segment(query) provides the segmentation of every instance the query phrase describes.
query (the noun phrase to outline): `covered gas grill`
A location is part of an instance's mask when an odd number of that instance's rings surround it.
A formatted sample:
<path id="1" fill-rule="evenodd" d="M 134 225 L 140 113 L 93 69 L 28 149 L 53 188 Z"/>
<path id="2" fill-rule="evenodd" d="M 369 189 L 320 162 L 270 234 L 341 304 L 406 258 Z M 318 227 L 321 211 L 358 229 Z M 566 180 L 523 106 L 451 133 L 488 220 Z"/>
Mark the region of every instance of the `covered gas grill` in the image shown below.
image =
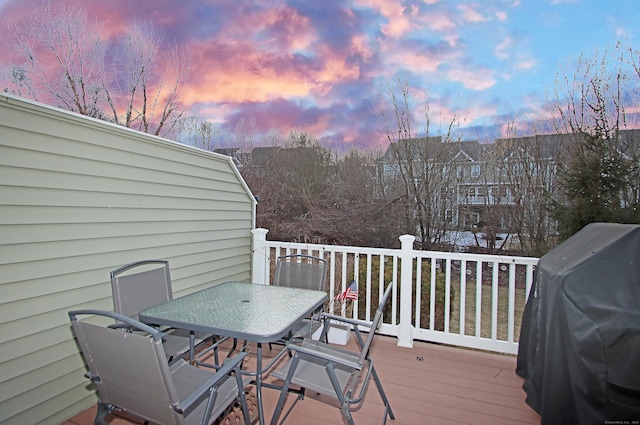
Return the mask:
<path id="1" fill-rule="evenodd" d="M 526 393 L 526 403 L 541 415 L 541 424 L 603 424 L 610 420 L 619 423 L 640 421 L 640 225 L 594 223 L 589 225 L 541 258 L 536 270 L 535 282 L 524 312 L 517 363 L 517 373 L 525 379 L 523 387 Z"/>

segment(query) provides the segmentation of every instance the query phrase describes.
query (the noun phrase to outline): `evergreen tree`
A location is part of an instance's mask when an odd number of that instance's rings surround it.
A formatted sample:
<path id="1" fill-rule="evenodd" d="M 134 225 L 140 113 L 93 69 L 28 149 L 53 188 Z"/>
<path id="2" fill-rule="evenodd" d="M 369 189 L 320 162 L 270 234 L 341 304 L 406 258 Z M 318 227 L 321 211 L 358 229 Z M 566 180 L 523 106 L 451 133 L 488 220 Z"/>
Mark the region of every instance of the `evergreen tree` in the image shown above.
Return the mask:
<path id="1" fill-rule="evenodd" d="M 583 132 L 575 140 L 571 149 L 570 162 L 559 167 L 560 186 L 565 202 L 555 204 L 554 214 L 558 222 L 562 238 L 567 238 L 590 223 L 597 222 L 640 223 L 640 214 L 637 198 L 629 203 L 628 190 L 634 187 L 638 177 L 638 166 L 636 158 L 623 152 L 617 136 L 608 137 L 597 132 L 591 134 Z"/>

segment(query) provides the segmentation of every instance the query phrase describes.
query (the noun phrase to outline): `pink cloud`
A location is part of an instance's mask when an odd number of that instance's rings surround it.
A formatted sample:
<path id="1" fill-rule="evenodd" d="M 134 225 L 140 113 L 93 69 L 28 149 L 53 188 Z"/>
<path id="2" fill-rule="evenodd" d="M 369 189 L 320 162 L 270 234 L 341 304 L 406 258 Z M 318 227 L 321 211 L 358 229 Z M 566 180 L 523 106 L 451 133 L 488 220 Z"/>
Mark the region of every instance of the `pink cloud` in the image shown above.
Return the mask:
<path id="1" fill-rule="evenodd" d="M 407 11 L 406 7 L 400 1 L 392 0 L 358 0 L 355 2 L 358 7 L 370 8 L 377 11 L 385 18 L 387 19 L 388 23 L 382 27 L 382 32 L 389 37 L 397 38 L 403 36 L 411 30 L 412 26 L 410 17 L 414 10 Z"/>
<path id="2" fill-rule="evenodd" d="M 520 60 L 517 64 L 517 69 L 525 70 L 534 68 L 537 64 L 538 63 L 535 59 L 529 58 L 528 58 Z"/>
<path id="3" fill-rule="evenodd" d="M 455 68 L 447 71 L 447 75 L 452 81 L 461 82 L 465 88 L 479 91 L 488 89 L 493 86 L 496 82 L 493 71 L 485 68 L 478 68 L 474 69 L 466 68 Z"/>
<path id="4" fill-rule="evenodd" d="M 332 127 L 329 116 L 325 114 L 319 116 L 311 122 L 304 123 L 302 126 L 298 125 L 297 130 L 306 132 L 311 135 L 319 135 L 326 134 L 327 131 L 332 129 Z M 291 128 L 292 123 L 288 123 L 281 129 L 286 132 Z M 293 124 L 295 128 L 295 123 L 293 123 Z"/>
<path id="5" fill-rule="evenodd" d="M 508 16 L 507 12 L 505 11 L 496 11 L 495 14 L 498 21 L 503 22 L 507 20 Z"/>
<path id="6" fill-rule="evenodd" d="M 328 92 L 335 84 L 357 79 L 361 73 L 357 62 L 348 62 L 345 54 L 334 51 L 326 46 L 319 46 L 312 57 L 293 57 L 289 52 L 261 51 L 256 43 L 235 41 L 226 43 L 207 41 L 200 41 L 189 46 L 194 65 L 193 73 L 200 79 L 182 93 L 186 102 L 263 102 L 277 98 L 302 97 L 314 94 L 322 96 Z"/>
<path id="7" fill-rule="evenodd" d="M 277 50 L 283 54 L 309 49 L 318 39 L 318 35 L 309 18 L 301 15 L 295 10 L 284 6 L 280 6 L 245 14 L 236 15 L 233 20 L 228 21 L 216 36 L 217 39 L 238 40 L 249 40 L 253 34 L 265 34 L 269 40 L 261 40 L 258 47 L 267 50 Z M 273 48 L 267 44 L 272 43 Z"/>
<path id="8" fill-rule="evenodd" d="M 461 17 L 464 21 L 476 23 L 477 22 L 483 22 L 487 20 L 486 18 L 469 5 L 465 4 L 457 5 L 457 9 L 461 12 Z"/>
<path id="9" fill-rule="evenodd" d="M 336 53 L 325 47 L 320 49 L 319 56 L 322 57 L 324 62 L 321 68 L 312 74 L 313 78 L 316 83 L 316 87 L 320 88 L 322 94 L 326 94 L 333 84 L 357 79 L 359 75 L 359 69 L 357 65 L 347 63 L 346 57 Z"/>
<path id="10" fill-rule="evenodd" d="M 376 53 L 372 47 L 369 43 L 366 34 L 355 34 L 351 40 L 351 47 L 352 53 L 360 57 L 365 61 L 369 60 Z"/>
<path id="11" fill-rule="evenodd" d="M 445 59 L 437 54 L 432 54 L 428 52 L 416 52 L 411 49 L 405 49 L 397 48 L 386 52 L 386 62 L 396 67 L 402 67 L 414 70 L 416 72 L 435 72 Z M 396 69 L 392 67 L 391 69 Z"/>
<path id="12" fill-rule="evenodd" d="M 502 60 L 506 59 L 510 56 L 509 55 L 506 51 L 513 43 L 513 39 L 510 37 L 506 37 L 495 49 L 495 53 L 498 58 Z"/>
<path id="13" fill-rule="evenodd" d="M 477 122 L 481 122 L 495 116 L 498 112 L 498 106 L 494 103 L 481 103 L 477 104 L 474 104 L 473 107 L 468 109 L 464 111 L 464 117 L 468 119 L 470 123 Z"/>
<path id="14" fill-rule="evenodd" d="M 422 17 L 422 21 L 432 29 L 436 31 L 453 31 L 458 27 L 449 14 L 443 11 L 436 10 L 431 13 L 425 14 Z"/>
<path id="15" fill-rule="evenodd" d="M 182 92 L 182 97 L 185 103 L 206 102 L 216 102 L 220 103 L 229 102 L 239 103 L 250 102 L 265 102 L 280 97 L 302 97 L 308 95 L 314 87 L 314 84 L 297 75 L 289 73 L 285 74 L 278 73 L 273 69 L 263 69 L 254 71 L 237 67 L 233 70 L 222 67 L 211 68 L 208 74 L 202 77 L 198 83 L 184 88 Z M 231 64 L 235 61 L 228 61 L 227 64 Z"/>

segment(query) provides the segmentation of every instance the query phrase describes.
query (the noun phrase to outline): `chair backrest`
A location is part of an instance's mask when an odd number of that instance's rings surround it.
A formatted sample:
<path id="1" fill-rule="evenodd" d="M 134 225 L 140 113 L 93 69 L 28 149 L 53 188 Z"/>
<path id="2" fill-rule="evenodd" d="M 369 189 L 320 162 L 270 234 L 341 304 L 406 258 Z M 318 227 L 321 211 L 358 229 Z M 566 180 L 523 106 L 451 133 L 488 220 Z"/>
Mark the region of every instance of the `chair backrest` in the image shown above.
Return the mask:
<path id="1" fill-rule="evenodd" d="M 377 330 L 381 323 L 383 315 L 383 311 L 385 308 L 393 288 L 393 282 L 388 284 L 386 289 L 375 313 L 369 333 L 362 348 L 360 355 L 359 354 L 358 362 L 362 364 L 365 360 L 368 355 L 374 337 Z"/>
<path id="2" fill-rule="evenodd" d="M 142 260 L 125 265 L 115 270 L 110 273 L 114 307 L 115 312 L 137 320 L 139 312 L 146 309 L 173 299 L 170 274 L 168 261 L 162 260 Z M 126 273 L 138 267 L 144 271 L 132 273 Z"/>
<path id="3" fill-rule="evenodd" d="M 284 286 L 324 291 L 327 272 L 327 261 L 321 258 L 307 255 L 296 254 L 283 256 L 278 257 L 276 267 L 274 282 L 274 286 Z"/>
<path id="4" fill-rule="evenodd" d="M 171 375 L 159 332 L 155 329 L 123 316 L 111 312 L 95 310 L 81 310 L 69 313 L 78 343 L 102 402 L 116 406 L 155 423 L 183 425 L 185 421 L 183 416 L 177 413 L 172 406 L 177 404 L 179 400 Z M 104 316 L 126 323 L 133 328 L 143 331 L 151 336 L 123 331 L 80 321 L 76 317 L 82 314 L 90 314 Z"/>

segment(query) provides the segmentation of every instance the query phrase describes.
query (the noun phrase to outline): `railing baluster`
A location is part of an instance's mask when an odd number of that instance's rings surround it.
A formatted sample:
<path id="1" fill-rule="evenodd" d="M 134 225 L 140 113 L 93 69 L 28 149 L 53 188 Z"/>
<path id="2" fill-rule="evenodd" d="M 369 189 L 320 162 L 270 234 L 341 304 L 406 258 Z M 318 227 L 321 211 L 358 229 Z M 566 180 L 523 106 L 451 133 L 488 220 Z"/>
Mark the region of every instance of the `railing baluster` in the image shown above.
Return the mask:
<path id="1" fill-rule="evenodd" d="M 509 267 L 508 298 L 508 329 L 507 342 L 514 342 L 514 333 L 515 299 L 516 266 L 515 263 L 512 262 Z"/>
<path id="2" fill-rule="evenodd" d="M 493 264 L 492 273 L 492 297 L 491 301 L 492 305 L 491 316 L 491 339 L 495 342 L 497 339 L 497 333 L 498 327 L 497 323 L 498 315 L 498 303 L 499 299 L 498 295 L 499 283 L 499 264 L 497 261 L 492 263 Z"/>
<path id="3" fill-rule="evenodd" d="M 460 261 L 460 302 L 459 335 L 465 335 L 466 317 L 466 277 L 467 263 L 464 259 Z"/>
<path id="4" fill-rule="evenodd" d="M 435 318 L 436 312 L 435 308 L 436 304 L 437 280 L 437 261 L 435 257 L 431 257 L 431 265 L 430 288 L 430 312 L 429 329 L 433 331 L 435 328 Z"/>
<path id="5" fill-rule="evenodd" d="M 482 293 L 483 271 L 483 261 L 478 260 L 476 266 L 476 313 L 475 330 L 475 334 L 476 338 L 481 338 L 482 308 Z"/>
<path id="6" fill-rule="evenodd" d="M 451 295 L 451 259 L 447 258 L 445 262 L 445 281 L 444 320 L 444 327 L 443 331 L 446 333 L 450 333 L 450 319 L 451 301 L 450 303 Z"/>
<path id="7" fill-rule="evenodd" d="M 336 251 L 331 249 L 330 258 L 330 289 L 329 293 L 330 301 L 330 314 L 335 314 L 335 305 L 334 300 L 336 295 L 337 295 L 336 291 L 335 280 L 335 261 L 336 255 L 335 257 Z"/>
<path id="8" fill-rule="evenodd" d="M 418 329 L 421 327 L 422 301 L 422 272 L 422 258 L 418 257 L 416 260 L 416 279 L 415 296 L 416 300 L 415 304 L 416 308 L 415 319 L 415 328 Z"/>
<path id="9" fill-rule="evenodd" d="M 397 315 L 398 293 L 398 281 L 399 283 L 398 274 L 398 256 L 393 256 L 393 274 L 394 278 L 393 278 L 396 283 L 396 287 L 394 289 L 392 299 L 392 304 L 391 302 L 392 307 L 391 316 L 393 325 L 398 325 Z M 382 285 L 380 289 L 379 299 L 381 299 L 383 294 L 383 290 Z"/>
<path id="10" fill-rule="evenodd" d="M 365 320 L 369 321 L 372 320 L 371 313 L 371 297 L 372 271 L 372 265 L 373 257 L 371 253 L 366 253 L 367 257 L 366 280 L 366 295 L 365 316 Z"/>

